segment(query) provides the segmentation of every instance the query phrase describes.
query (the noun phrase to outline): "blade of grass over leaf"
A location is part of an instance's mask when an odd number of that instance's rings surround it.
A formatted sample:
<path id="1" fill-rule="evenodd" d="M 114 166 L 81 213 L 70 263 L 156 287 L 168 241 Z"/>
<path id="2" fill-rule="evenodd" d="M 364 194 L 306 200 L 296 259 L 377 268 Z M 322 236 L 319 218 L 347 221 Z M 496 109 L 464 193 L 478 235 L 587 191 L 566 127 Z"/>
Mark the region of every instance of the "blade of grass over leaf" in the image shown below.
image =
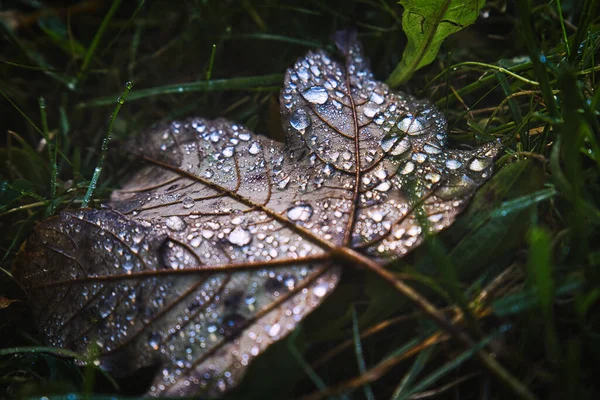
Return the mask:
<path id="1" fill-rule="evenodd" d="M 402 18 L 402 24 L 403 30 L 407 37 L 408 41 L 400 62 L 387 80 L 389 86 L 396 87 L 406 82 L 418 69 L 431 63 L 435 58 L 445 38 L 461 30 L 475 21 L 485 2 L 481 0 L 467 0 L 453 3 L 449 0 L 400 0 L 400 4 L 404 7 Z"/>
<path id="2" fill-rule="evenodd" d="M 122 0 L 113 0 L 112 4 L 95 34 L 93 39 L 87 50 L 75 81 L 75 86 L 81 86 L 88 72 L 89 67 L 100 42 L 114 15 L 121 4 Z"/>
<path id="3" fill-rule="evenodd" d="M 131 82 L 127 82 L 125 90 L 118 99 L 114 110 L 111 116 L 106 135 L 104 138 L 102 143 L 100 156 L 92 177 L 87 191 L 82 201 L 81 208 L 86 208 L 91 200 L 101 174 L 103 167 L 104 161 L 107 155 L 109 142 L 110 142 L 113 126 L 120 110 L 126 99 L 129 92 L 133 85 Z"/>
<path id="4" fill-rule="evenodd" d="M 205 92 L 229 90 L 241 90 L 253 88 L 257 88 L 268 85 L 280 84 L 283 78 L 281 74 L 249 77 L 238 78 L 220 79 L 208 81 L 201 81 L 189 83 L 175 84 L 133 91 L 128 96 L 128 101 L 132 101 L 155 96 L 159 96 L 167 94 L 175 94 L 193 92 Z M 78 104 L 78 108 L 99 106 L 113 104 L 115 95 L 95 99 Z"/>

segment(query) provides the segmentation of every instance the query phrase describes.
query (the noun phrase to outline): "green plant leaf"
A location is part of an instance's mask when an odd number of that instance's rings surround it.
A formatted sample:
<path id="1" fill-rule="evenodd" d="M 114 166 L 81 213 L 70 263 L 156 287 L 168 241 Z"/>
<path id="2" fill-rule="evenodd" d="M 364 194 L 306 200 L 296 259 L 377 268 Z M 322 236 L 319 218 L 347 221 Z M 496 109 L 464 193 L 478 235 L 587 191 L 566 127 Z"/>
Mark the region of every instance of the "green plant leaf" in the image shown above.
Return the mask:
<path id="1" fill-rule="evenodd" d="M 409 80 L 415 71 L 431 63 L 437 54 L 444 39 L 473 23 L 476 19 L 485 2 L 481 0 L 401 0 L 400 3 L 404 8 L 402 19 L 403 30 L 407 37 L 407 43 L 400 62 L 390 76 L 387 83 L 395 87 Z"/>

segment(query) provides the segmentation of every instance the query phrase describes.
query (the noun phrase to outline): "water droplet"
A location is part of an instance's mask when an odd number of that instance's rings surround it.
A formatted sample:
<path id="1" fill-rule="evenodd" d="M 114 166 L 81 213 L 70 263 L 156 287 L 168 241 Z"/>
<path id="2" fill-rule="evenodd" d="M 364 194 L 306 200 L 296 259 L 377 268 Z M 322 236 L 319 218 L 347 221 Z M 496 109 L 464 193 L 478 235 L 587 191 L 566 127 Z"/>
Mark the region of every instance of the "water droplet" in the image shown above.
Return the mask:
<path id="1" fill-rule="evenodd" d="M 409 135 L 420 135 L 425 133 L 422 123 L 420 122 L 418 118 L 411 117 L 407 117 L 402 120 L 397 125 L 400 130 L 405 132 Z"/>
<path id="2" fill-rule="evenodd" d="M 381 113 L 374 118 L 374 122 L 378 125 L 384 124 L 382 123 L 385 122 L 385 119 L 383 115 Z"/>
<path id="3" fill-rule="evenodd" d="M 374 173 L 375 177 L 379 179 L 379 180 L 383 180 L 387 178 L 388 175 L 387 170 L 386 170 L 382 168 L 381 169 L 377 169 Z"/>
<path id="4" fill-rule="evenodd" d="M 292 177 L 288 176 L 284 178 L 277 183 L 277 188 L 281 190 L 285 189 L 290 181 Z"/>
<path id="5" fill-rule="evenodd" d="M 439 214 L 434 214 L 429 216 L 428 218 L 431 222 L 436 223 L 440 221 L 443 218 L 444 214 L 442 213 L 437 213 Z"/>
<path id="6" fill-rule="evenodd" d="M 281 327 L 279 324 L 275 324 L 271 326 L 268 332 L 269 336 L 274 337 L 278 335 L 281 331 Z"/>
<path id="7" fill-rule="evenodd" d="M 413 170 L 414 172 L 415 167 L 414 163 L 410 161 L 407 161 L 400 173 L 400 174 L 405 175 L 411 173 Z"/>
<path id="8" fill-rule="evenodd" d="M 204 175 L 205 178 L 210 178 L 214 175 L 214 171 L 210 169 L 206 169 L 208 170 L 205 170 Z"/>
<path id="9" fill-rule="evenodd" d="M 212 238 L 214 235 L 214 231 L 213 231 L 209 229 L 202 229 L 201 232 L 200 232 L 203 238 L 208 239 Z"/>
<path id="10" fill-rule="evenodd" d="M 399 138 L 396 134 L 391 134 L 383 137 L 381 141 L 381 146 L 383 151 L 388 152 L 393 156 L 398 156 L 403 154 L 411 148 L 411 145 L 409 140 L 405 138 L 398 143 Z"/>
<path id="11" fill-rule="evenodd" d="M 475 172 L 481 171 L 488 167 L 491 163 L 491 159 L 484 159 L 476 158 L 469 164 L 469 168 L 473 171 L 477 171 Z"/>
<path id="12" fill-rule="evenodd" d="M 300 203 L 295 206 L 287 210 L 287 214 L 288 218 L 293 221 L 301 221 L 305 222 L 305 221 L 309 220 L 313 213 L 313 209 L 312 206 L 306 203 Z"/>
<path id="13" fill-rule="evenodd" d="M 243 141 L 249 141 L 251 137 L 251 134 L 248 132 L 240 132 L 238 136 L 239 139 Z"/>
<path id="14" fill-rule="evenodd" d="M 228 236 L 228 241 L 234 245 L 239 246 L 244 246 L 250 243 L 252 239 L 251 233 L 247 230 L 239 226 L 232 230 Z"/>
<path id="15" fill-rule="evenodd" d="M 445 161 L 445 163 L 446 167 L 451 170 L 455 170 L 461 167 L 462 165 L 462 163 L 460 161 L 452 159 Z"/>
<path id="16" fill-rule="evenodd" d="M 387 192 L 391 187 L 391 183 L 388 181 L 384 181 L 375 187 L 374 189 L 381 192 Z"/>
<path id="17" fill-rule="evenodd" d="M 398 137 L 394 135 L 387 135 L 382 138 L 381 142 L 381 146 L 384 152 L 389 152 L 397 141 L 398 141 Z"/>
<path id="18" fill-rule="evenodd" d="M 323 168 L 322 170 L 323 174 L 327 177 L 329 177 L 333 174 L 335 170 L 333 166 L 329 164 L 326 164 Z"/>
<path id="19" fill-rule="evenodd" d="M 437 154 L 441 153 L 441 149 L 439 147 L 428 144 L 425 144 L 423 148 L 424 151 L 429 154 Z"/>
<path id="20" fill-rule="evenodd" d="M 327 102 L 328 98 L 328 93 L 326 89 L 322 87 L 318 86 L 313 86 L 302 92 L 302 96 L 309 102 L 315 104 L 323 104 Z"/>
<path id="21" fill-rule="evenodd" d="M 425 176 L 426 179 L 433 183 L 436 183 L 440 181 L 441 177 L 441 175 L 437 173 L 433 172 L 428 172 Z"/>
<path id="22" fill-rule="evenodd" d="M 251 155 L 255 155 L 257 154 L 261 151 L 261 147 L 258 142 L 253 142 L 249 148 L 248 151 Z"/>
<path id="23" fill-rule="evenodd" d="M 181 203 L 182 203 L 183 208 L 188 209 L 192 208 L 195 204 L 195 200 L 191 197 L 187 196 L 183 198 Z"/>
<path id="24" fill-rule="evenodd" d="M 370 217 L 373 221 L 378 223 L 379 222 L 383 221 L 385 214 L 382 210 L 372 210 L 368 212 L 369 219 Z"/>
<path id="25" fill-rule="evenodd" d="M 158 350 L 159 348 L 160 343 L 158 335 L 156 333 L 152 333 L 148 341 L 148 345 L 154 350 Z"/>
<path id="26" fill-rule="evenodd" d="M 166 219 L 166 225 L 170 230 L 175 231 L 180 231 L 186 228 L 187 224 L 185 222 L 181 217 L 177 216 L 171 216 Z"/>
<path id="27" fill-rule="evenodd" d="M 326 283 L 321 283 L 314 287 L 313 292 L 314 295 L 320 298 L 326 295 L 328 291 L 328 284 Z"/>
<path id="28" fill-rule="evenodd" d="M 378 107 L 375 107 L 370 105 L 366 105 L 363 110 L 364 115 L 369 118 L 373 118 L 380 110 Z"/>
<path id="29" fill-rule="evenodd" d="M 228 158 L 232 157 L 234 153 L 234 147 L 232 146 L 228 146 L 224 148 L 222 152 L 223 157 Z"/>
<path id="30" fill-rule="evenodd" d="M 427 157 L 427 155 L 423 153 L 415 153 L 414 155 L 413 153 L 412 159 L 418 162 L 418 163 L 422 163 L 426 161 Z"/>
<path id="31" fill-rule="evenodd" d="M 295 129 L 303 133 L 306 128 L 312 123 L 310 117 L 306 111 L 302 109 L 298 109 L 293 112 L 290 118 L 290 125 Z"/>
<path id="32" fill-rule="evenodd" d="M 372 92 L 370 98 L 371 101 L 379 105 L 383 103 L 384 101 L 384 97 L 381 95 L 375 92 Z"/>

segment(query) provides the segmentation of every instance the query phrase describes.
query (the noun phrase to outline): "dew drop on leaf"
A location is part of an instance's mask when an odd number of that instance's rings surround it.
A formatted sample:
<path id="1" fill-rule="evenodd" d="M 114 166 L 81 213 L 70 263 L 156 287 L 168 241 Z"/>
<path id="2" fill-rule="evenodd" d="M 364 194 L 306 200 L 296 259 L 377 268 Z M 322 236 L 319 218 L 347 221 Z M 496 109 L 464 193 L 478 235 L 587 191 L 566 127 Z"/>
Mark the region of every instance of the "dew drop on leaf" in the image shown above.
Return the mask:
<path id="1" fill-rule="evenodd" d="M 409 135 L 420 135 L 426 133 L 423 129 L 422 123 L 420 122 L 419 118 L 410 117 L 406 117 L 398 123 L 398 127 L 401 131 L 405 132 Z"/>
<path id="2" fill-rule="evenodd" d="M 309 220 L 313 213 L 313 209 L 311 205 L 306 203 L 301 203 L 287 210 L 287 214 L 288 218 L 293 221 L 300 221 L 304 222 Z"/>
<path id="3" fill-rule="evenodd" d="M 182 204 L 183 208 L 188 209 L 192 208 L 195 204 L 195 200 L 191 197 L 187 196 L 182 199 Z"/>
<path id="4" fill-rule="evenodd" d="M 305 129 L 309 126 L 311 122 L 310 117 L 305 110 L 301 108 L 295 111 L 294 111 L 290 118 L 290 125 L 295 129 L 303 133 Z"/>
<path id="5" fill-rule="evenodd" d="M 248 150 L 248 152 L 252 155 L 256 155 L 261 151 L 261 147 L 260 146 L 257 142 L 253 142 L 250 146 Z"/>
<path id="6" fill-rule="evenodd" d="M 247 245 L 251 242 L 252 238 L 251 234 L 248 230 L 238 226 L 229 233 L 228 237 L 228 241 L 232 244 L 238 246 L 243 246 Z"/>
<path id="7" fill-rule="evenodd" d="M 328 98 L 328 93 L 326 89 L 320 86 L 314 86 L 309 88 L 302 92 L 303 97 L 309 102 L 315 104 L 323 104 L 327 102 Z"/>
<path id="8" fill-rule="evenodd" d="M 446 167 L 451 170 L 455 170 L 461 167 L 462 165 L 463 164 L 459 161 L 454 159 L 450 159 L 445 162 Z"/>
<path id="9" fill-rule="evenodd" d="M 181 217 L 177 216 L 171 216 L 166 219 L 165 223 L 167 227 L 168 228 L 173 231 L 180 231 L 186 228 L 186 226 L 187 226 L 185 222 Z"/>
<path id="10" fill-rule="evenodd" d="M 469 168 L 470 170 L 478 172 L 483 170 L 489 166 L 491 162 L 491 160 L 476 158 L 469 164 Z"/>

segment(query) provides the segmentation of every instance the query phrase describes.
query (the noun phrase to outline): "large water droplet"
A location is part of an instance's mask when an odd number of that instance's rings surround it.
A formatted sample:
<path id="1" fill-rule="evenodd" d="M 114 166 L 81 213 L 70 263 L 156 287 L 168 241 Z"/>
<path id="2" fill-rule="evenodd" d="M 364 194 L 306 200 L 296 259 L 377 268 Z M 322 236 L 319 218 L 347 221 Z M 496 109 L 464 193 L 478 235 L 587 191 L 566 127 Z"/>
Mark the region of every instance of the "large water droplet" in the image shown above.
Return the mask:
<path id="1" fill-rule="evenodd" d="M 369 118 L 373 118 L 380 110 L 379 108 L 368 104 L 368 105 L 365 106 L 363 110 L 364 115 Z"/>
<path id="2" fill-rule="evenodd" d="M 385 214 L 382 210 L 370 210 L 367 214 L 373 221 L 378 223 L 379 222 L 383 221 Z"/>
<path id="3" fill-rule="evenodd" d="M 185 222 L 181 217 L 177 216 L 170 216 L 165 220 L 166 225 L 170 230 L 175 231 L 180 231 L 186 228 L 187 224 Z"/>
<path id="4" fill-rule="evenodd" d="M 250 243 L 252 238 L 251 233 L 247 230 L 239 226 L 232 230 L 228 236 L 228 241 L 233 244 L 239 246 L 244 246 Z"/>
<path id="5" fill-rule="evenodd" d="M 381 192 L 387 192 L 391 187 L 391 183 L 388 181 L 384 181 L 375 187 L 374 189 Z"/>
<path id="6" fill-rule="evenodd" d="M 313 86 L 302 92 L 303 97 L 308 101 L 315 104 L 324 104 L 328 99 L 328 94 L 326 89 L 320 86 Z"/>
<path id="7" fill-rule="evenodd" d="M 404 166 L 402 170 L 400 170 L 400 174 L 405 175 L 411 173 L 413 170 L 414 172 L 415 167 L 414 163 L 410 161 L 408 161 Z"/>
<path id="8" fill-rule="evenodd" d="M 314 295 L 320 298 L 326 295 L 328 291 L 328 284 L 326 283 L 321 283 L 314 287 L 313 292 Z"/>
<path id="9" fill-rule="evenodd" d="M 383 137 L 381 141 L 381 146 L 383 151 L 388 152 L 393 156 L 398 156 L 403 154 L 411 148 L 410 142 L 406 137 L 399 142 L 398 143 L 399 138 L 396 134 L 391 134 Z"/>
<path id="10" fill-rule="evenodd" d="M 462 163 L 460 161 L 452 159 L 451 159 L 445 162 L 446 167 L 451 170 L 455 170 L 461 167 Z"/>
<path id="11" fill-rule="evenodd" d="M 238 138 L 243 141 L 249 141 L 251 137 L 250 133 L 242 131 L 242 132 L 239 133 Z"/>
<path id="12" fill-rule="evenodd" d="M 397 141 L 398 141 L 398 137 L 394 135 L 387 135 L 382 138 L 381 142 L 381 146 L 384 152 L 389 152 Z"/>
<path id="13" fill-rule="evenodd" d="M 222 152 L 223 157 L 228 158 L 232 157 L 234 153 L 234 147 L 232 146 L 228 146 L 224 148 Z"/>
<path id="14" fill-rule="evenodd" d="M 306 111 L 302 109 L 298 109 L 293 112 L 290 118 L 290 125 L 295 129 L 303 133 L 306 128 L 312 123 L 310 117 Z"/>
<path id="15" fill-rule="evenodd" d="M 375 92 L 372 92 L 370 98 L 370 100 L 379 105 L 383 103 L 384 101 L 384 97 L 381 95 Z"/>
<path id="16" fill-rule="evenodd" d="M 477 171 L 475 172 L 481 171 L 488 167 L 491 163 L 491 159 L 484 159 L 476 158 L 469 164 L 469 168 L 473 171 Z"/>
<path id="17" fill-rule="evenodd" d="M 425 133 L 424 128 L 422 124 L 418 118 L 411 117 L 407 117 L 402 120 L 397 125 L 400 130 L 405 132 L 409 135 L 420 135 Z"/>
<path id="18" fill-rule="evenodd" d="M 251 155 L 255 155 L 259 153 L 261 151 L 261 147 L 257 142 L 253 142 L 250 146 L 248 150 L 248 151 Z"/>
<path id="19" fill-rule="evenodd" d="M 285 189 L 290 181 L 292 177 L 288 176 L 279 181 L 278 183 L 277 181 L 277 188 L 281 190 Z"/>
<path id="20" fill-rule="evenodd" d="M 288 218 L 293 221 L 301 221 L 305 222 L 312 216 L 313 210 L 312 206 L 306 203 L 301 203 L 287 210 L 287 214 Z"/>
<path id="21" fill-rule="evenodd" d="M 268 331 L 269 336 L 274 337 L 278 335 L 281 331 L 281 326 L 278 324 L 273 324 Z"/>

